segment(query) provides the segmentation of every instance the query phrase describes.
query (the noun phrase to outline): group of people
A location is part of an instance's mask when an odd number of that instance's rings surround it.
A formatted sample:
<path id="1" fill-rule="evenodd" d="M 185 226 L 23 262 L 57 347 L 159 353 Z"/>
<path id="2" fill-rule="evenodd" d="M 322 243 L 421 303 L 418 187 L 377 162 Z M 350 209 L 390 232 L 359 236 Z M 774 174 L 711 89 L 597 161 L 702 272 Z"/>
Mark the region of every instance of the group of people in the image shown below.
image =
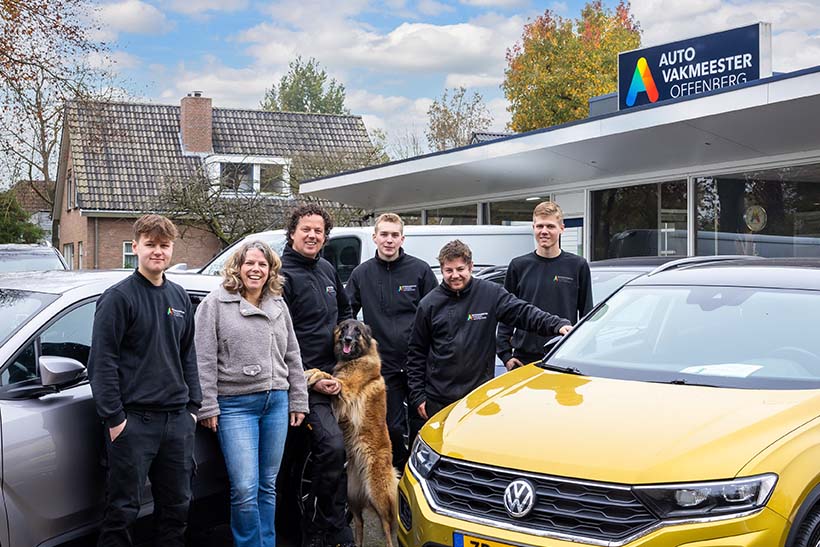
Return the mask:
<path id="1" fill-rule="evenodd" d="M 231 529 L 236 547 L 271 547 L 275 545 L 276 484 L 288 436 L 305 429 L 314 463 L 310 491 L 303 505 L 300 527 L 303 547 L 354 546 L 346 515 L 345 441 L 330 404 L 342 387 L 335 379 L 320 380 L 308 390 L 302 371 L 314 368 L 333 374 L 333 332 L 336 324 L 361 312 L 378 343 L 387 393 L 387 418 L 395 467 L 403 470 L 414 435 L 429 417 L 492 377 L 496 353 L 509 369 L 541 358 L 546 340 L 564 334 L 591 308 L 590 274 L 586 260 L 559 249 L 564 214 L 556 204 L 545 201 L 533 210 L 536 251 L 511 261 L 504 286 L 472 277 L 473 263 L 470 248 L 457 239 L 443 246 L 438 257 L 443 281 L 438 283 L 429 263 L 405 253 L 403 219 L 389 212 L 378 217 L 374 227 L 375 256 L 356 267 L 345 287 L 333 266 L 319 255 L 334 223 L 329 213 L 314 203 L 293 210 L 287 226 L 287 243 L 281 258 L 262 241 L 243 243 L 224 266 L 222 285 L 206 297 L 194 312 L 185 290 L 165 277 L 178 231 L 170 220 L 159 215 L 145 215 L 135 223 L 132 247 L 139 261 L 135 273 L 107 290 L 98 300 L 88 369 L 96 408 L 105 425 L 108 462 L 106 507 L 98 544 L 102 546 L 131 545 L 130 526 L 137 520 L 145 478 L 151 478 L 157 545 L 183 545 L 191 492 L 194 435 L 197 422 L 218 436 L 230 482 Z"/>

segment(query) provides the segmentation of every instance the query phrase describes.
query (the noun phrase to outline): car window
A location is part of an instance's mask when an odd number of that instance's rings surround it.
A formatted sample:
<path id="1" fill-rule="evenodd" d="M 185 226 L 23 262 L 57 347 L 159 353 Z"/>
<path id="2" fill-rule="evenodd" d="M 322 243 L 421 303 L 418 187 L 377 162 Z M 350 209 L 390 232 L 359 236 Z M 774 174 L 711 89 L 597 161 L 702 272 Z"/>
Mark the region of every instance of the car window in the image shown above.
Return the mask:
<path id="1" fill-rule="evenodd" d="M 820 323 L 820 293 L 813 291 L 732 287 L 627 287 L 608 300 L 557 349 L 550 360 L 571 362 L 586 372 L 610 369 L 630 370 L 632 378 L 658 378 L 658 374 L 685 382 L 756 387 L 797 386 L 802 382 L 820 382 L 820 337 L 808 335 L 807 327 Z"/>
<path id="2" fill-rule="evenodd" d="M 95 302 L 88 302 L 72 309 L 63 315 L 53 323 L 35 339 L 28 343 L 21 353 L 0 373 L 0 384 L 5 385 L 17 383 L 38 378 L 37 355 L 58 356 L 72 358 L 87 366 L 89 353 L 91 345 L 91 337 L 95 307 Z"/>
<path id="3" fill-rule="evenodd" d="M 21 327 L 29 321 L 46 306 L 57 299 L 56 295 L 11 289 L 0 289 L 0 343 L 4 343 Z"/>
<path id="4" fill-rule="evenodd" d="M 625 272 L 598 270 L 591 268 L 591 282 L 593 297 L 593 302 L 596 304 L 604 300 L 613 293 L 629 281 L 642 274 L 642 272 L 629 271 Z"/>
<path id="5" fill-rule="evenodd" d="M 328 241 L 322 250 L 322 256 L 332 264 L 336 270 L 342 282 L 346 283 L 355 267 L 359 264 L 361 256 L 361 241 L 356 237 L 340 237 L 331 239 Z"/>
<path id="6" fill-rule="evenodd" d="M 36 253 L 0 253 L 0 272 L 34 271 L 47 270 L 65 270 L 66 268 L 55 252 L 51 251 Z"/>
<path id="7" fill-rule="evenodd" d="M 228 247 L 219 254 L 199 272 L 206 275 L 221 275 L 222 270 L 226 262 L 241 245 L 246 241 L 250 241 L 250 239 L 241 239 Z M 286 238 L 285 234 L 261 235 L 255 236 L 252 240 L 260 240 L 266 243 L 281 257 L 286 243 Z"/>

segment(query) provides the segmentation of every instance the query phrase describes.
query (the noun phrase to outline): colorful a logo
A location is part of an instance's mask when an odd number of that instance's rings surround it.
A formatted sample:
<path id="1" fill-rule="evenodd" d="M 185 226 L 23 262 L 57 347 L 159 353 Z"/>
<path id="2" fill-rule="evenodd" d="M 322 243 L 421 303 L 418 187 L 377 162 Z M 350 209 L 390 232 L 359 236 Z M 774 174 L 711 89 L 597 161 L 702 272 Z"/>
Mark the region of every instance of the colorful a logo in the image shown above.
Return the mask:
<path id="1" fill-rule="evenodd" d="M 173 309 L 170 307 L 168 307 L 167 312 L 166 312 L 168 316 L 173 316 L 174 314 Z"/>
<path id="2" fill-rule="evenodd" d="M 651 103 L 657 102 L 659 95 L 652 74 L 644 56 L 638 59 L 631 83 L 626 98 L 626 104 L 629 108 L 634 105 L 637 99 L 638 93 L 642 92 L 646 93 Z"/>

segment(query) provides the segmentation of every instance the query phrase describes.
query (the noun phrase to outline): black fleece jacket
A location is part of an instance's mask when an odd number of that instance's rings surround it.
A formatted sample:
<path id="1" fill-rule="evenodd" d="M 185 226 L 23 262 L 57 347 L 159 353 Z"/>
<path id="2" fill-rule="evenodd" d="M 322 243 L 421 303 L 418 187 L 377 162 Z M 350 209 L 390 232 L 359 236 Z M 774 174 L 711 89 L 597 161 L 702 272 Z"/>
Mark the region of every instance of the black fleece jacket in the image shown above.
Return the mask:
<path id="1" fill-rule="evenodd" d="M 158 410 L 177 410 L 185 408 L 195 414 L 202 401 L 194 342 L 194 316 L 189 297 L 182 287 L 166 279 L 161 286 L 155 286 L 137 271 L 132 275 L 106 290 L 97 301 L 88 368 L 92 391 L 98 414 L 112 428 L 126 420 L 125 411 L 129 409 Z"/>
<path id="2" fill-rule="evenodd" d="M 378 254 L 356 267 L 349 278 L 346 289 L 354 316 L 362 309 L 364 322 L 371 327 L 374 337 L 378 342 L 384 376 L 402 371 L 406 361 L 408 340 L 418 305 L 422 298 L 436 287 L 437 281 L 428 263 L 405 253 L 403 249 L 399 249 L 400 256 L 392 262 L 382 260 Z"/>
<path id="3" fill-rule="evenodd" d="M 591 310 L 593 304 L 590 269 L 586 259 L 577 255 L 563 251 L 557 257 L 545 259 L 534 252 L 513 259 L 507 270 L 504 286 L 510 293 L 536 306 L 541 309 L 568 319 L 574 324 Z M 512 357 L 515 350 L 515 356 L 527 359 L 540 358 L 545 353 L 544 345 L 552 336 L 544 337 L 537 333 L 526 332 L 503 323 L 498 328 L 496 348 L 499 358 L 505 363 Z"/>
<path id="4" fill-rule="evenodd" d="M 453 291 L 444 282 L 422 299 L 416 315 L 408 349 L 407 370 L 411 409 L 415 409 L 429 397 L 442 404 L 448 404 L 464 396 L 493 376 L 496 326 L 500 320 L 522 329 L 535 331 L 545 335 L 555 334 L 562 326 L 571 324 L 568 320 L 549 314 L 515 297 L 495 282 L 472 278 L 466 288 L 460 291 Z"/>
<path id="5" fill-rule="evenodd" d="M 285 279 L 283 295 L 292 317 L 294 329 L 299 345 L 303 365 L 305 369 L 318 368 L 331 374 L 336 363 L 333 348 L 333 331 L 339 322 L 353 316 L 341 281 L 334 267 L 324 258 L 318 257 L 314 259 L 303 256 L 287 245 L 282 256 L 282 268 L 281 272 Z"/>

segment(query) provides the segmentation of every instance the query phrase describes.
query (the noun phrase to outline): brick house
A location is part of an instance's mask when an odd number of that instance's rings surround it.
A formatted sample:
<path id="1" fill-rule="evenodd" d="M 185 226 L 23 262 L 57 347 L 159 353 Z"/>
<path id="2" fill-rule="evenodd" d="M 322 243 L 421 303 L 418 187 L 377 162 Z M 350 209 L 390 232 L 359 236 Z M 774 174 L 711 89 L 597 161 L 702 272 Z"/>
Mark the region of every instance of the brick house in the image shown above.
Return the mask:
<path id="1" fill-rule="evenodd" d="M 13 185 L 10 190 L 14 195 L 23 210 L 27 212 L 30 216 L 29 222 L 33 223 L 42 229 L 44 233 L 43 241 L 51 244 L 52 224 L 51 214 L 52 208 L 45 196 L 48 196 L 50 190 L 46 181 L 42 180 L 22 180 Z"/>
<path id="2" fill-rule="evenodd" d="M 164 211 L 162 189 L 169 180 L 184 182 L 202 173 L 218 181 L 229 173 L 235 182 L 235 192 L 252 192 L 264 196 L 267 204 L 284 212 L 294 205 L 289 177 L 294 158 L 345 155 L 364 158 L 373 155 L 373 147 L 361 117 L 214 108 L 211 100 L 194 91 L 182 99 L 179 106 L 112 102 L 72 102 L 67 104 L 63 126 L 53 216 L 59 223 L 59 248 L 73 268 L 95 269 L 133 267 L 137 264 L 131 249 L 133 221 L 143 213 Z M 174 247 L 174 263 L 185 262 L 192 266 L 202 265 L 221 248 L 221 243 L 211 232 L 195 227 L 186 227 Z"/>

